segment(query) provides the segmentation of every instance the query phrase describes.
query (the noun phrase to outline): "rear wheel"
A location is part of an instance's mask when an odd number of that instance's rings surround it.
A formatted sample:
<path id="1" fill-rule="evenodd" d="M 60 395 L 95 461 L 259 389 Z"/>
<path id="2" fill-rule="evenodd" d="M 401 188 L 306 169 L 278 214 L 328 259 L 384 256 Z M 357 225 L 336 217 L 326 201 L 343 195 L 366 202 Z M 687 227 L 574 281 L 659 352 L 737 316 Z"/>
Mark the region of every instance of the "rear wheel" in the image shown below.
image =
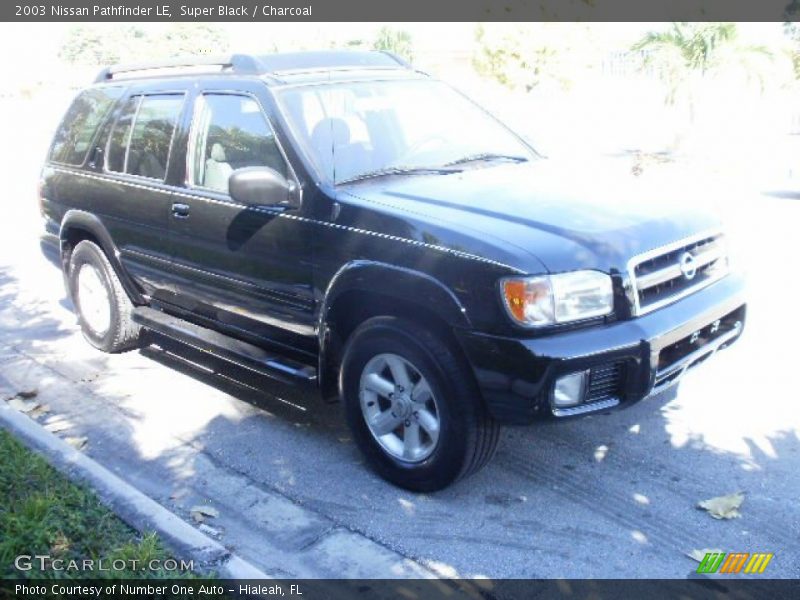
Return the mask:
<path id="1" fill-rule="evenodd" d="M 117 275 L 101 248 L 91 241 L 85 240 L 78 243 L 72 252 L 68 267 L 67 279 L 69 292 L 77 313 L 79 324 L 86 340 L 95 347 L 109 353 L 121 352 L 139 346 L 140 327 L 132 321 L 133 305 L 122 287 Z"/>
<path id="2" fill-rule="evenodd" d="M 393 317 L 376 317 L 362 324 L 351 336 L 344 353 L 341 383 L 346 417 L 356 442 L 374 469 L 383 477 L 396 485 L 415 491 L 435 491 L 478 470 L 492 457 L 499 438 L 499 427 L 486 412 L 469 369 L 447 343 L 432 332 L 409 321 Z"/>

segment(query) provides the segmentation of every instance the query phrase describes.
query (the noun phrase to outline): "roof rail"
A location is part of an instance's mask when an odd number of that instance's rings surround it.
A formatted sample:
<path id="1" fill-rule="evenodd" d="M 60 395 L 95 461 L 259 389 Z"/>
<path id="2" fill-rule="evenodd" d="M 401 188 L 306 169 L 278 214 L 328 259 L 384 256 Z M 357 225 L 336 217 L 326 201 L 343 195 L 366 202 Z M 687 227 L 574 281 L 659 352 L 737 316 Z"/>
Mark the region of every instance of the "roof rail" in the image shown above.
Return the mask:
<path id="1" fill-rule="evenodd" d="M 166 69 L 176 69 L 188 67 L 218 66 L 224 69 L 229 69 L 236 74 L 251 75 L 260 75 L 268 73 L 257 57 L 243 54 L 233 54 L 222 56 L 193 56 L 132 64 L 116 65 L 102 69 L 94 81 L 98 83 L 111 80 L 121 74 L 129 74 L 141 71 L 148 71 Z"/>
<path id="2" fill-rule="evenodd" d="M 191 56 L 165 60 L 124 65 L 116 65 L 103 69 L 95 79 L 95 84 L 113 80 L 116 76 L 141 72 L 174 69 L 218 66 L 230 73 L 245 75 L 268 75 L 274 77 L 287 72 L 375 68 L 381 69 L 394 68 L 415 69 L 412 65 L 396 54 L 386 51 L 328 50 L 270 54 L 258 56 L 245 54 L 233 54 L 222 56 Z"/>

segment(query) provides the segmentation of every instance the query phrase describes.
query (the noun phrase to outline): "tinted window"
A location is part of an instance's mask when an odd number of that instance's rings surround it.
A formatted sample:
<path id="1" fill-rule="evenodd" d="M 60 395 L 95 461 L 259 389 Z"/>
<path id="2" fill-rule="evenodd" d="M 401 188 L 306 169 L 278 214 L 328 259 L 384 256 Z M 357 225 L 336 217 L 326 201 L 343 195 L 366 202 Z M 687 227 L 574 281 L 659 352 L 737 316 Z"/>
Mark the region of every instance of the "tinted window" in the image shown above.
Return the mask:
<path id="1" fill-rule="evenodd" d="M 463 168 L 481 168 L 500 165 L 506 161 L 470 161 L 471 156 L 498 155 L 518 162 L 532 160 L 537 156 L 514 133 L 468 99 L 442 82 L 429 79 L 404 80 L 370 81 L 286 88 L 277 92 L 294 131 L 298 133 L 305 148 L 324 175 L 335 182 L 341 182 L 384 169 L 401 168 L 415 169 L 438 168 L 466 160 Z"/>
<path id="2" fill-rule="evenodd" d="M 154 95 L 143 97 L 136 114 L 128 148 L 125 172 L 150 178 L 161 179 L 165 177 L 171 142 L 177 121 L 183 102 L 183 95 Z"/>
<path id="3" fill-rule="evenodd" d="M 195 121 L 195 135 L 192 159 L 192 184 L 227 193 L 229 174 L 240 168 L 254 166 L 268 166 L 287 176 L 287 166 L 280 152 L 273 132 L 256 101 L 249 97 L 233 95 L 207 94 L 199 99 Z"/>
<path id="4" fill-rule="evenodd" d="M 141 97 L 132 97 L 125 104 L 115 124 L 109 140 L 107 155 L 106 168 L 110 171 L 121 172 L 125 172 L 125 162 L 127 145 L 130 138 L 130 133 L 133 122 Z"/>
<path id="5" fill-rule="evenodd" d="M 55 135 L 49 158 L 54 161 L 74 165 L 78 165 L 83 163 L 95 134 L 98 128 L 113 105 L 122 92 L 122 88 L 104 88 L 87 90 L 78 95 L 70 107 L 61 125 Z"/>

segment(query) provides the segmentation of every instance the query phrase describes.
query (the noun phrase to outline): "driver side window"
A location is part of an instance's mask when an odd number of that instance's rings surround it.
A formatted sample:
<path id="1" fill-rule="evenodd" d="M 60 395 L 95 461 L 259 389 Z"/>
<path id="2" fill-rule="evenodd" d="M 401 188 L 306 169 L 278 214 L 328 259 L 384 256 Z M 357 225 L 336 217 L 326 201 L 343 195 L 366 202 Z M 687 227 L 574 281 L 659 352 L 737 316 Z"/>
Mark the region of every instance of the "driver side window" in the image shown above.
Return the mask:
<path id="1" fill-rule="evenodd" d="M 230 94 L 208 94 L 201 95 L 196 104 L 193 131 L 192 147 L 190 151 L 190 185 L 228 194 L 228 178 L 237 169 L 254 166 L 267 166 L 287 177 L 287 166 L 279 149 L 272 130 L 256 101 L 252 97 Z"/>

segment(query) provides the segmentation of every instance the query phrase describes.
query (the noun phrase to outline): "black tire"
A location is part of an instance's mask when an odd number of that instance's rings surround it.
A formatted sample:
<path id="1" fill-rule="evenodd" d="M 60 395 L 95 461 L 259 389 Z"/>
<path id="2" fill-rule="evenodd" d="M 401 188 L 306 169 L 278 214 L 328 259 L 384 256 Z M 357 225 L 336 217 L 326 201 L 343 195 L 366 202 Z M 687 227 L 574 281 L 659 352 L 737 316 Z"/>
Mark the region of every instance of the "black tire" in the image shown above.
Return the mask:
<path id="1" fill-rule="evenodd" d="M 487 414 L 472 374 L 462 357 L 435 333 L 410 321 L 394 317 L 376 317 L 365 322 L 353 333 L 347 343 L 343 357 L 340 384 L 345 415 L 355 441 L 373 469 L 384 478 L 397 486 L 417 492 L 436 491 L 479 470 L 492 458 L 498 443 L 500 426 Z M 378 443 L 367 425 L 359 397 L 361 376 L 370 359 L 385 353 L 398 355 L 412 364 L 427 381 L 436 399 L 436 407 L 440 421 L 438 440 L 431 454 L 421 462 L 407 462 L 394 457 Z"/>
<path id="2" fill-rule="evenodd" d="M 93 346 L 107 353 L 118 353 L 136 348 L 139 344 L 141 327 L 132 320 L 133 306 L 116 273 L 102 249 L 92 241 L 85 240 L 78 243 L 71 253 L 67 276 L 68 290 L 78 317 L 78 321 L 85 339 Z M 110 312 L 109 326 L 103 331 L 95 331 L 89 323 L 82 310 L 78 281 L 80 271 L 87 265 L 93 267 L 99 276 L 100 280 L 108 295 L 108 308 Z"/>

